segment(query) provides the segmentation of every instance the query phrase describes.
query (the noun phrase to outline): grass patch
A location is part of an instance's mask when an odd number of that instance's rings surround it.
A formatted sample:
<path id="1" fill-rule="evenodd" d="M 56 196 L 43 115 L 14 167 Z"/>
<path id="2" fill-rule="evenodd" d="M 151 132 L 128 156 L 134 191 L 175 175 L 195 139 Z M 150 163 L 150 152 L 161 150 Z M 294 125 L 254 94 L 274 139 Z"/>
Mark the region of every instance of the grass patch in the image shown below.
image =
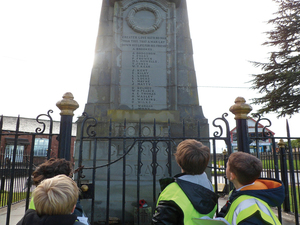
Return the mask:
<path id="1" fill-rule="evenodd" d="M 0 207 L 2 207 L 8 205 L 9 193 L 8 191 L 1 191 L 0 194 Z M 25 192 L 14 192 L 13 194 L 12 203 L 18 202 L 22 200 L 26 199 L 27 195 L 27 193 Z M 31 192 L 30 195 L 31 197 Z"/>
<path id="2" fill-rule="evenodd" d="M 289 192 L 290 206 L 290 210 L 293 212 L 295 212 L 295 207 L 296 203 L 294 202 L 294 198 L 292 190 L 292 188 L 293 187 L 289 186 Z M 298 215 L 300 212 L 300 204 L 299 191 L 299 187 L 298 189 L 296 185 L 296 198 L 298 210 Z"/>
<path id="3" fill-rule="evenodd" d="M 217 171 L 217 176 L 225 176 L 225 171 Z M 215 176 L 215 172 L 213 170 L 211 173 L 212 176 Z"/>
<path id="4" fill-rule="evenodd" d="M 275 169 L 275 166 L 274 159 L 269 159 L 261 158 L 262 164 L 263 165 L 263 169 Z M 298 169 L 299 171 L 300 167 L 300 161 L 299 159 L 295 157 L 293 160 L 293 164 L 294 170 Z M 216 163 L 217 168 L 224 168 L 224 161 L 222 160 L 218 161 Z M 286 161 L 287 170 L 290 170 L 290 164 L 288 158 Z M 281 169 L 281 162 L 279 156 L 278 159 L 278 169 Z M 214 166 L 214 162 L 212 162 L 212 167 Z"/>
<path id="5" fill-rule="evenodd" d="M 263 166 L 264 169 L 275 169 L 275 167 L 274 160 L 270 159 L 271 160 L 267 159 L 261 159 Z M 300 161 L 294 159 L 293 162 L 293 166 L 295 171 L 297 168 L 300 169 L 299 166 L 300 168 Z M 290 165 L 289 160 L 286 160 L 287 170 L 290 170 Z M 281 169 L 281 162 L 278 158 L 278 168 Z"/>

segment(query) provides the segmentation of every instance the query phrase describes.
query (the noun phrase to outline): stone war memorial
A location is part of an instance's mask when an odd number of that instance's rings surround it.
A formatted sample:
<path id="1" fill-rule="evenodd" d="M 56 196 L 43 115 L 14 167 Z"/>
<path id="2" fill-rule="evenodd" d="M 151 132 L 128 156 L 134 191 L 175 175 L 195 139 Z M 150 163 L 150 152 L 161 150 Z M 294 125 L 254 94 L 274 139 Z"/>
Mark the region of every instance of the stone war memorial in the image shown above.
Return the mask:
<path id="1" fill-rule="evenodd" d="M 163 137 L 168 135 L 168 120 L 171 123 L 171 137 L 182 137 L 182 126 L 183 120 L 185 125 L 185 137 L 196 137 L 199 122 L 201 137 L 209 137 L 208 121 L 203 114 L 198 98 L 196 75 L 194 67 L 192 41 L 190 35 L 186 0 L 103 0 L 96 43 L 94 64 L 92 68 L 88 98 L 85 108 L 86 113 L 97 120 L 97 125 L 94 129 L 98 136 L 109 136 L 109 125 L 111 120 L 111 136 L 137 137 L 140 135 L 146 137 L 154 136 Z M 137 163 L 138 145 L 134 146 L 127 156 L 125 169 L 126 177 L 126 220 L 131 221 L 133 217 L 133 206 L 136 202 L 137 184 L 137 179 L 140 179 L 140 199 L 145 199 L 154 210 L 155 204 L 152 194 L 152 190 L 151 143 L 143 142 L 141 159 L 142 165 L 139 178 L 137 178 Z M 123 153 L 123 140 L 101 141 L 97 142 L 97 153 L 95 158 L 93 151 L 95 144 L 92 140 L 83 142 L 82 163 L 85 167 L 93 167 L 94 158 L 97 166 L 106 164 L 108 160 L 108 146 L 111 145 L 111 161 L 118 159 Z M 122 203 L 122 174 L 124 170 L 121 163 L 117 162 L 110 166 L 110 216 L 120 217 Z M 101 220 L 105 218 L 107 179 L 107 168 L 98 168 L 95 173 L 95 220 Z M 158 143 L 156 186 L 157 197 L 160 190 L 158 179 L 170 176 L 167 170 L 167 154 L 163 151 L 165 143 Z M 176 150 L 176 146 L 172 147 L 172 176 L 180 172 L 173 155 Z M 84 171 L 84 177 L 80 181 L 88 183 L 92 182 L 92 171 Z M 82 134 L 81 125 L 84 118 L 80 118 L 77 122 L 77 141 Z M 88 203 L 83 199 L 82 203 L 88 214 L 90 209 Z M 75 161 L 78 161 L 79 153 L 78 143 L 76 143 Z M 153 123 L 154 119 L 156 124 L 156 131 L 153 130 Z M 124 119 L 126 119 L 126 131 L 124 127 Z M 126 145 L 130 146 L 130 141 L 126 141 Z"/>

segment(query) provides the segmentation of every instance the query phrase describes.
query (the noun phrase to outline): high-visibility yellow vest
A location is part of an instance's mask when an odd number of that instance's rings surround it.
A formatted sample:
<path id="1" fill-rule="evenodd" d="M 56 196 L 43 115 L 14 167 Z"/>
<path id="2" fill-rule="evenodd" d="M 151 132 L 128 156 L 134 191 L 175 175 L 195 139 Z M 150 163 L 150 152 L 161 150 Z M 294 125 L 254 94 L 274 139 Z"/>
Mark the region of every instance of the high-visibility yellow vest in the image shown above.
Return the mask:
<path id="1" fill-rule="evenodd" d="M 185 225 L 194 224 L 194 223 L 191 218 L 200 218 L 204 216 L 208 216 L 212 219 L 217 209 L 217 204 L 214 208 L 210 213 L 206 214 L 202 214 L 200 213 L 195 209 L 190 201 L 186 195 L 176 182 L 174 182 L 170 184 L 163 190 L 158 199 L 157 204 L 161 201 L 168 201 L 172 200 L 173 201 L 180 207 L 183 212 L 184 216 L 184 223 Z"/>
<path id="2" fill-rule="evenodd" d="M 32 197 L 29 205 L 29 209 L 31 209 L 35 210 L 36 209 L 34 204 L 33 197 Z"/>
<path id="3" fill-rule="evenodd" d="M 265 224 L 279 225 L 281 224 L 277 217 L 273 212 L 267 203 L 259 199 L 252 196 L 244 195 L 243 195 L 234 200 L 230 208 L 225 217 L 225 218 L 230 224 L 235 225 L 239 224 L 242 221 L 250 217 L 255 213 L 258 212 L 263 220 L 267 223 Z"/>

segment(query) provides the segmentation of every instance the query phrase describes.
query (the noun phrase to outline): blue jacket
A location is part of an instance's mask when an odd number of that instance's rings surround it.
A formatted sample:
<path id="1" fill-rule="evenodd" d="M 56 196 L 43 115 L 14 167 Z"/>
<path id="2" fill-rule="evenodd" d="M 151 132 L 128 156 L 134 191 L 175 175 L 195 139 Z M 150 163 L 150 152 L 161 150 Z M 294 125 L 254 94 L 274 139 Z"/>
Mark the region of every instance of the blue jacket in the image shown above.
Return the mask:
<path id="1" fill-rule="evenodd" d="M 261 200 L 268 204 L 271 207 L 276 207 L 280 206 L 283 202 L 285 197 L 284 187 L 281 181 L 274 179 L 270 179 L 263 178 L 256 180 L 262 183 L 266 186 L 266 189 L 255 189 L 249 190 L 249 189 L 237 191 L 233 189 L 226 204 L 221 210 L 218 215 L 220 217 L 225 217 L 227 214 L 229 210 L 231 205 L 239 196 L 243 195 L 252 196 Z M 243 221 L 239 223 L 239 225 L 248 224 L 264 224 L 263 220 L 260 218 L 259 214 L 254 214 Z"/>

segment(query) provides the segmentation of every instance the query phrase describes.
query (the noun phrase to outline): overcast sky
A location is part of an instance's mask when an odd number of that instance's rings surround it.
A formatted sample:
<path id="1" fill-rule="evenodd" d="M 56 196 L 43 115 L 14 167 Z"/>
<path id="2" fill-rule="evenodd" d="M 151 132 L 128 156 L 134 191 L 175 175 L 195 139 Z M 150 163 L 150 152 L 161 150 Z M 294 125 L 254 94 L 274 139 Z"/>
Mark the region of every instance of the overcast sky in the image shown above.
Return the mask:
<path id="1" fill-rule="evenodd" d="M 0 2 L 0 71 L 1 77 L 0 98 L 0 115 L 11 116 L 17 116 L 35 118 L 38 114 L 45 113 L 50 109 L 54 110 L 52 117 L 56 120 L 60 119 L 59 110 L 55 104 L 60 100 L 65 92 L 71 92 L 81 107 L 75 111 L 75 119 L 82 114 L 87 98 L 91 71 L 92 67 L 102 0 L 10 0 Z M 235 97 L 243 96 L 249 104 L 251 98 L 259 96 L 256 92 L 248 88 L 251 84 L 247 83 L 251 78 L 251 74 L 260 73 L 259 69 L 253 67 L 248 61 L 267 61 L 269 48 L 260 45 L 268 38 L 264 33 L 272 28 L 266 23 L 277 10 L 277 5 L 271 0 L 216 0 L 212 1 L 192 0 L 187 0 L 191 35 L 193 43 L 194 59 L 198 85 L 199 102 L 210 125 L 216 117 L 220 117 L 225 112 L 229 113 L 228 119 L 232 129 L 235 125 L 234 116 L 229 111 L 229 107 L 234 104 Z M 276 135 L 285 136 L 285 118 L 277 120 L 275 115 L 266 115 L 272 122 L 271 129 Z M 296 133 L 300 116 L 296 114 L 291 121 L 292 136 L 300 136 Z M 210 127 L 211 133 L 216 129 Z M 253 106 L 254 111 L 258 106 Z"/>

